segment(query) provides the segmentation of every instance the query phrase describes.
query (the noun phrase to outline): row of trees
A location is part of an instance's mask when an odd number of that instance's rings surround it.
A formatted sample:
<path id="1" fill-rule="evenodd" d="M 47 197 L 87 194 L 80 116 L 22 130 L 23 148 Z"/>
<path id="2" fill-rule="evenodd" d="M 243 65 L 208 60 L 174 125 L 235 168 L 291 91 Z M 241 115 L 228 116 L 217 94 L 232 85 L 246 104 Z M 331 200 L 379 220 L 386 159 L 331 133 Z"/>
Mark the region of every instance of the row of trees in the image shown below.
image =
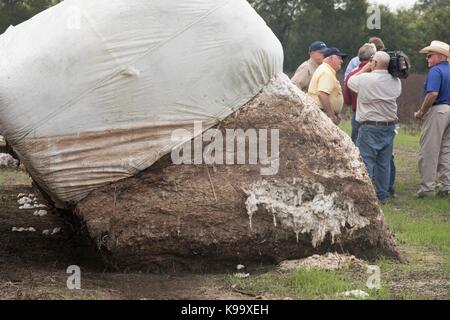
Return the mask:
<path id="1" fill-rule="evenodd" d="M 418 0 L 416 5 L 410 9 L 393 12 L 384 6 L 380 6 L 380 25 L 381 29 L 369 30 L 366 23 L 370 15 L 367 11 L 369 7 L 368 0 L 248 0 L 265 20 L 280 40 L 285 50 L 285 71 L 294 71 L 300 62 L 307 59 L 309 44 L 316 40 L 323 40 L 330 46 L 336 46 L 343 50 L 356 55 L 358 49 L 371 36 L 378 36 L 382 38 L 389 49 L 400 49 L 406 52 L 410 57 L 416 70 L 422 72 L 426 70 L 425 60 L 418 54 L 418 50 L 433 40 L 450 41 L 450 30 L 447 24 L 450 19 L 450 0 Z M 61 1 L 59 0 L 0 0 L 0 33 L 4 32 L 10 25 L 16 25 L 21 22 L 28 19 L 37 13 Z"/>
<path id="2" fill-rule="evenodd" d="M 424 57 L 418 54 L 419 49 L 427 45 L 433 40 L 450 41 L 450 30 L 448 26 L 450 18 L 450 0 L 418 0 L 414 7 L 393 12 L 385 6 L 379 6 L 380 18 L 380 29 L 369 30 L 367 22 L 373 11 L 368 12 L 369 4 L 367 0 L 249 0 L 253 6 L 266 21 L 283 44 L 285 51 L 285 71 L 294 71 L 299 63 L 307 59 L 309 44 L 316 40 L 321 40 L 342 50 L 356 55 L 358 48 L 372 36 L 378 36 L 382 38 L 389 49 L 397 49 L 402 50 L 409 55 L 416 71 L 424 72 L 427 66 Z"/>

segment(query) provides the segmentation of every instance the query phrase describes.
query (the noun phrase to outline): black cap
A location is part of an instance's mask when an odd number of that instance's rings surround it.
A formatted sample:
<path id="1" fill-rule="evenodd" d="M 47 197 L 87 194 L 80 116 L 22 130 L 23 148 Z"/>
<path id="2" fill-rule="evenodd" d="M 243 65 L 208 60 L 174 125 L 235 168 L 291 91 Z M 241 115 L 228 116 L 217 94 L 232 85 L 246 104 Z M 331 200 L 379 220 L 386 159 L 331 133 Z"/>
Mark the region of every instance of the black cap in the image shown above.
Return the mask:
<path id="1" fill-rule="evenodd" d="M 327 47 L 325 43 L 321 41 L 316 41 L 311 44 L 309 48 L 309 52 L 319 51 L 322 52 L 327 49 Z"/>
<path id="2" fill-rule="evenodd" d="M 326 58 L 331 56 L 334 55 L 341 56 L 339 57 L 345 58 L 349 56 L 349 54 L 341 52 L 339 49 L 332 47 L 334 48 L 327 48 L 324 52 L 324 57 Z"/>

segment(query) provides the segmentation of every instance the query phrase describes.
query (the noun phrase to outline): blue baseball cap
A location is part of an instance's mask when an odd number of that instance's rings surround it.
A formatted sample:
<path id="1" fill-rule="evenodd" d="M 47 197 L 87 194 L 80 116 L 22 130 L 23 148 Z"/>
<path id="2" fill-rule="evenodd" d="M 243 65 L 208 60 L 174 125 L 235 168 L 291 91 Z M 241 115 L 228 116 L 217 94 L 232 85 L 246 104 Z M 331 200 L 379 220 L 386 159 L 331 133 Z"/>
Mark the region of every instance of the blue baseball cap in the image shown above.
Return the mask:
<path id="1" fill-rule="evenodd" d="M 311 44 L 309 48 L 309 52 L 319 51 L 321 52 L 326 49 L 327 49 L 327 45 L 324 42 L 320 41 L 316 41 Z"/>
<path id="2" fill-rule="evenodd" d="M 326 58 L 331 56 L 334 55 L 341 56 L 339 57 L 345 58 L 349 56 L 349 54 L 341 52 L 339 49 L 332 47 L 334 48 L 327 48 L 324 52 L 324 57 Z"/>

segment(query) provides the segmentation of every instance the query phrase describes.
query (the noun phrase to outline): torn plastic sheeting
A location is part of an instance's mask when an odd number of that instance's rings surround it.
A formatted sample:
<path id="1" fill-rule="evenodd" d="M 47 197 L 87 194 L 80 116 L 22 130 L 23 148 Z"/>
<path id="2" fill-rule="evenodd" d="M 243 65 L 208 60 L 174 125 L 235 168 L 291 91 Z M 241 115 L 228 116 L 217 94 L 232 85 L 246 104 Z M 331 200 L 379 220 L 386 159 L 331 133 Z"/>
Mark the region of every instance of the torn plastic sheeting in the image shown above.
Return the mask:
<path id="1" fill-rule="evenodd" d="M 67 0 L 10 29 L 0 37 L 0 127 L 36 181 L 57 202 L 78 201 L 94 189 L 111 182 L 131 176 L 151 165 L 181 141 L 171 141 L 171 131 L 182 128 L 192 130 L 193 121 L 202 121 L 205 130 L 238 109 L 259 92 L 273 77 L 282 72 L 283 56 L 281 45 L 269 28 L 245 0 L 232 0 L 220 2 L 212 0 L 169 0 L 151 1 L 99 0 L 93 1 Z"/>

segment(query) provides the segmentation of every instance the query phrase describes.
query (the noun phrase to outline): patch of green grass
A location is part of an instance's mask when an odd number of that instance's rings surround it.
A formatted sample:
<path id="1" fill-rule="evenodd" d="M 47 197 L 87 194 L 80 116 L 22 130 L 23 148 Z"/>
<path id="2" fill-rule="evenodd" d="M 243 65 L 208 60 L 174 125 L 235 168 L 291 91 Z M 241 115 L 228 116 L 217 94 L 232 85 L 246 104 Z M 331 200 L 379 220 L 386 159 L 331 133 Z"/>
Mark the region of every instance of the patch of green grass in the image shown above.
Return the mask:
<path id="1" fill-rule="evenodd" d="M 285 284 L 294 289 L 298 298 L 303 297 L 307 299 L 314 297 L 334 297 L 336 293 L 344 292 L 351 289 L 349 283 L 342 277 L 338 274 L 324 270 L 319 269 L 317 270 L 304 270 L 303 269 L 292 272 L 290 276 L 285 279 Z"/>
<path id="2" fill-rule="evenodd" d="M 399 241 L 403 244 L 418 246 L 440 251 L 445 255 L 450 255 L 450 225 L 443 220 L 435 218 L 417 218 L 411 217 L 406 213 L 388 213 L 386 209 L 386 217 L 388 224 L 396 235 Z"/>
<path id="3" fill-rule="evenodd" d="M 227 280 L 229 284 L 250 295 L 257 296 L 263 295 L 269 293 L 270 295 L 280 299 L 288 297 L 298 300 L 325 299 L 333 300 L 350 299 L 362 299 L 353 297 L 346 297 L 340 294 L 345 292 L 359 289 L 368 293 L 370 299 L 390 299 L 391 297 L 388 287 L 384 285 L 378 290 L 369 290 L 364 281 L 368 280 L 364 272 L 359 272 L 354 270 L 334 271 L 330 271 L 322 269 L 299 269 L 283 274 L 272 272 L 244 279 L 240 279 L 231 275 Z"/>
<path id="4" fill-rule="evenodd" d="M 26 185 L 30 184 L 30 179 L 28 175 L 25 171 L 21 170 L 12 169 L 4 168 L 0 168 L 0 188 L 1 186 L 12 185 Z"/>
<path id="5" fill-rule="evenodd" d="M 342 122 L 339 126 L 339 128 L 345 132 L 349 135 L 351 135 L 352 127 L 351 128 L 351 123 L 349 122 Z"/>
<path id="6" fill-rule="evenodd" d="M 407 251 L 407 261 L 401 262 L 381 257 L 376 264 L 380 268 L 383 278 L 390 279 L 397 277 L 404 277 L 412 274 L 423 273 L 428 273 L 428 275 L 439 275 L 440 269 L 440 265 L 442 264 L 442 260 L 440 256 L 432 255 L 422 248 L 416 248 L 412 250 Z"/>
<path id="7" fill-rule="evenodd" d="M 398 134 L 395 139 L 395 147 L 407 151 L 417 151 L 419 147 L 420 136 L 420 132 L 412 132 L 408 130 L 402 129 L 400 129 Z"/>
<path id="8" fill-rule="evenodd" d="M 283 274 L 270 273 L 245 279 L 240 279 L 233 276 L 227 280 L 242 290 L 256 296 L 266 293 L 282 298 L 287 297 L 292 297 L 296 299 L 310 299 L 325 298 L 334 299 L 338 298 L 335 294 L 351 290 L 350 284 L 339 274 L 324 270 L 319 269 L 315 270 L 298 270 Z"/>
<path id="9" fill-rule="evenodd" d="M 417 132 L 405 129 L 400 129 L 398 134 L 395 139 L 395 146 L 402 149 L 407 150 L 414 151 L 418 149 L 420 137 L 420 132 Z M 352 130 L 351 123 L 346 121 L 347 122 L 342 122 L 338 127 L 349 135 L 351 135 Z"/>

